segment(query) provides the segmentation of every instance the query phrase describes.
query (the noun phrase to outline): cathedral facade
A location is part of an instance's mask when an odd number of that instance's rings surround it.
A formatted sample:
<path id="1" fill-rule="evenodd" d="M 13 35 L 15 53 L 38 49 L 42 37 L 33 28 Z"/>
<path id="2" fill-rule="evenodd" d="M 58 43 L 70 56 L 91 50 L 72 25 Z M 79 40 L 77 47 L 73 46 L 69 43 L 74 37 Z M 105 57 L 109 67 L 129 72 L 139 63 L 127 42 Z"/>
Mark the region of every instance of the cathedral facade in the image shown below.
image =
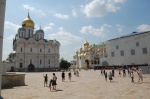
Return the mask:
<path id="1" fill-rule="evenodd" d="M 18 71 L 47 71 L 51 69 L 54 69 L 59 68 L 59 50 L 60 44 L 58 41 L 54 40 L 50 40 L 44 39 L 44 32 L 41 28 L 38 30 L 34 32 L 34 23 L 31 19 L 29 15 L 29 13 L 26 19 L 22 21 L 22 27 L 18 29 L 18 32 L 13 40 L 13 52 L 9 54 L 7 61 L 11 62 L 11 70 Z M 12 63 L 14 64 L 12 67 Z"/>
<path id="2" fill-rule="evenodd" d="M 104 42 L 100 44 L 96 44 L 90 45 L 86 40 L 83 45 L 85 47 L 83 48 L 81 47 L 80 49 L 75 52 L 77 53 L 73 56 L 72 67 L 75 68 L 79 68 L 83 69 L 82 68 L 84 69 L 93 68 L 102 64 L 104 63 L 100 61 L 101 58 L 101 60 L 103 59 L 104 61 L 107 56 L 106 48 L 106 44 Z"/>

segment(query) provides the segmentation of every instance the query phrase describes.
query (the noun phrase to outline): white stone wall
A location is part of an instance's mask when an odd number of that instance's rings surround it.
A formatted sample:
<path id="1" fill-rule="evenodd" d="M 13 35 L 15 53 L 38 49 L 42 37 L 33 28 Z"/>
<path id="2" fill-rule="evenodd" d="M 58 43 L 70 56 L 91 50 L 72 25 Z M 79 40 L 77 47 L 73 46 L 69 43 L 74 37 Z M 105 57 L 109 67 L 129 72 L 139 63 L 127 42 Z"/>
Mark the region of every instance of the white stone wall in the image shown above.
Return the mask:
<path id="1" fill-rule="evenodd" d="M 142 34 L 126 37 L 124 38 L 121 38 L 114 40 L 107 41 L 106 47 L 108 54 L 108 61 L 109 65 L 124 65 L 141 64 L 149 64 L 150 66 L 150 43 L 149 45 L 150 41 L 150 32 Z M 142 48 L 143 50 L 143 48 L 147 48 L 147 54 L 143 54 Z M 131 49 L 134 49 L 135 51 L 135 55 L 131 55 Z M 124 56 L 122 56 L 120 55 L 120 51 L 124 50 L 122 51 L 124 51 Z M 111 56 L 111 52 L 114 52 L 114 57 Z M 139 46 L 136 46 L 136 42 L 139 42 Z M 118 49 L 116 49 L 116 45 L 118 45 Z"/>
<path id="2" fill-rule="evenodd" d="M 31 38 L 26 41 L 23 39 L 17 39 L 16 52 L 16 63 L 15 68 L 20 68 L 20 63 L 24 64 L 23 65 L 23 69 L 25 67 L 26 69 L 29 65 L 31 60 L 32 60 L 32 64 L 36 67 L 34 68 L 49 68 L 49 66 L 52 67 L 59 67 L 59 46 L 60 46 L 58 42 L 55 42 L 53 45 L 53 42 L 49 41 L 50 42 L 46 42 L 43 40 L 37 41 L 37 42 L 32 38 Z M 22 52 L 21 50 L 22 47 Z M 50 59 L 50 64 L 49 62 Z M 41 59 L 41 63 L 40 61 Z"/>

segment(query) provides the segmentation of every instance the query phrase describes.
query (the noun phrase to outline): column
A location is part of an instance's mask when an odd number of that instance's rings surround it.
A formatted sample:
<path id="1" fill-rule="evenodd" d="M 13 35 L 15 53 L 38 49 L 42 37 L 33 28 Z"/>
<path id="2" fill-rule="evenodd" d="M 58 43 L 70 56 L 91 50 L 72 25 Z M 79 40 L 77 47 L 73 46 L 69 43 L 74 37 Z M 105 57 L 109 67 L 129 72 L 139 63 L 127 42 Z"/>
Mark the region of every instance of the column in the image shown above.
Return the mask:
<path id="1" fill-rule="evenodd" d="M 2 77 L 2 56 L 3 42 L 3 36 L 4 26 L 4 22 L 5 18 L 4 20 L 5 14 L 5 12 L 6 0 L 0 0 L 0 99 L 2 99 L 1 95 L 1 91 Z"/>

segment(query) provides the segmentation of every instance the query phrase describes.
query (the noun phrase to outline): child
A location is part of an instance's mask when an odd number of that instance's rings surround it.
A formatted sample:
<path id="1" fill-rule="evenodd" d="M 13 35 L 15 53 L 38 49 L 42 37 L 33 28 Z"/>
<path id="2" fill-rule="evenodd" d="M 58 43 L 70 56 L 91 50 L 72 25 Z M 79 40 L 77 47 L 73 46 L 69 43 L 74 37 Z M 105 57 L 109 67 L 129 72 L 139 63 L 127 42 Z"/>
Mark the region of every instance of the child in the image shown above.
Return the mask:
<path id="1" fill-rule="evenodd" d="M 46 84 L 46 88 L 47 86 L 48 77 L 46 73 L 45 77 L 43 73 L 44 81 L 44 88 Z"/>
<path id="2" fill-rule="evenodd" d="M 51 86 L 53 81 L 52 78 L 49 82 L 49 87 L 51 92 Z"/>

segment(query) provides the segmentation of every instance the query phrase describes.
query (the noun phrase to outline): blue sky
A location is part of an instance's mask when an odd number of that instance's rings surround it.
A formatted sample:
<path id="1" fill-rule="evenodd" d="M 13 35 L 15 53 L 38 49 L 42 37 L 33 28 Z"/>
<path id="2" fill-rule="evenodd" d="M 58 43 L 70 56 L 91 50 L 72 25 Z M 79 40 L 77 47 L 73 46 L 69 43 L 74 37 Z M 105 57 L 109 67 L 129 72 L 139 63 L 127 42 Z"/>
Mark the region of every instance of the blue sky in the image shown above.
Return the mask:
<path id="1" fill-rule="evenodd" d="M 118 36 L 129 34 L 135 31 L 139 32 L 144 31 L 150 31 L 150 11 L 149 13 L 150 5 L 149 7 L 150 1 L 148 0 L 93 0 L 7 0 L 6 4 L 5 23 L 4 35 L 3 48 L 3 60 L 7 58 L 9 53 L 13 51 L 12 48 L 12 42 L 17 32 L 17 30 L 21 25 L 22 21 L 27 17 L 28 9 L 30 14 L 31 19 L 35 22 L 35 30 L 39 29 L 39 25 L 45 32 L 45 39 L 49 39 L 53 40 L 54 39 L 58 40 L 61 44 L 60 49 L 60 58 L 64 58 L 66 60 L 71 61 L 74 54 L 75 54 L 76 50 L 83 46 L 83 42 L 84 43 L 86 39 L 90 44 L 99 44 L 100 42 L 104 42 L 110 39 L 115 38 Z"/>

